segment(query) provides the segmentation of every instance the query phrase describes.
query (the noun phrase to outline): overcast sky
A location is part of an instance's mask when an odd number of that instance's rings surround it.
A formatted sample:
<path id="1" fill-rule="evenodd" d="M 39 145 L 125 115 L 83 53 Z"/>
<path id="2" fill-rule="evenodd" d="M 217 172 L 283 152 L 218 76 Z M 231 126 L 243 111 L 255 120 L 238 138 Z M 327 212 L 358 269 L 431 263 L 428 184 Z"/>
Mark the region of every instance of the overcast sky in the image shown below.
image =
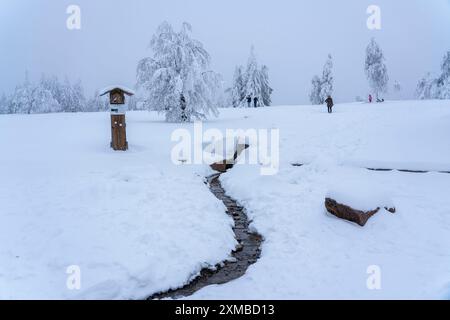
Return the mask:
<path id="1" fill-rule="evenodd" d="M 88 96 L 92 95 L 95 89 L 118 83 L 132 87 L 135 83 L 135 68 L 140 59 L 151 54 L 148 45 L 152 35 L 162 21 L 167 20 L 178 28 L 184 20 L 192 24 L 194 37 L 202 42 L 211 55 L 213 68 L 224 76 L 225 83 L 230 84 L 235 66 L 246 62 L 252 43 L 256 49 L 259 61 L 269 66 L 272 86 L 275 90 L 273 98 L 275 104 L 296 104 L 307 103 L 312 75 L 320 72 L 329 52 L 334 56 L 335 96 L 337 101 L 353 101 L 356 95 L 366 96 L 368 90 L 363 68 L 365 48 L 371 37 L 375 37 L 384 51 L 391 80 L 397 80 L 402 84 L 405 98 L 412 97 L 417 81 L 428 71 L 438 74 L 442 57 L 450 47 L 450 0 L 345 0 L 341 1 L 329 0 L 123 0 L 0 0 L 0 92 L 8 93 L 22 80 L 27 69 L 32 79 L 38 79 L 42 73 L 68 76 L 72 81 L 80 79 Z M 71 3 L 81 6 L 81 30 L 70 31 L 66 27 L 66 9 Z M 367 7 L 372 4 L 380 6 L 382 17 L 382 30 L 371 31 L 366 27 Z"/>

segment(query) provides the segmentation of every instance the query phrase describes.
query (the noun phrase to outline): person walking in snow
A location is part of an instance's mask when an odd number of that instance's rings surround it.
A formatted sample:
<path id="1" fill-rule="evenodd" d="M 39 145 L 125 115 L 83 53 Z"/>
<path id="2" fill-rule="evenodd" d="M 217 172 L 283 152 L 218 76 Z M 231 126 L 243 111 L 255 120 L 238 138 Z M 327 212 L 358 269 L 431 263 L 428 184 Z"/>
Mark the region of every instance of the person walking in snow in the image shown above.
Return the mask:
<path id="1" fill-rule="evenodd" d="M 332 114 L 330 113 L 332 113 L 332 109 L 334 105 L 333 99 L 332 99 L 330 95 L 329 95 L 325 101 L 327 105 L 328 111 L 328 113 Z"/>
<path id="2" fill-rule="evenodd" d="M 369 95 L 369 103 L 372 103 L 373 99 L 372 95 L 370 93 Z"/>
<path id="3" fill-rule="evenodd" d="M 258 106 L 258 101 L 259 101 L 258 97 L 254 97 L 254 108 L 257 108 Z"/>
<path id="4" fill-rule="evenodd" d="M 248 108 L 252 107 L 251 106 L 252 99 L 250 95 L 248 97 L 247 95 L 247 100 Z"/>

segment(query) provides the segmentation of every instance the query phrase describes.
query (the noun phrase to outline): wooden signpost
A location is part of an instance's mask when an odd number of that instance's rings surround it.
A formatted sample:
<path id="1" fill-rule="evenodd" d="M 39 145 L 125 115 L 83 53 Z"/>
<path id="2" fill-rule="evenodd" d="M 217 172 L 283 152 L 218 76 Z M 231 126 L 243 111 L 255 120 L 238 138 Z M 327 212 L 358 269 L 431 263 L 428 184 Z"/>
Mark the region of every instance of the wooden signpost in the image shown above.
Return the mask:
<path id="1" fill-rule="evenodd" d="M 121 86 L 113 86 L 105 89 L 100 93 L 100 96 L 105 96 L 103 95 L 109 94 L 110 100 L 111 124 L 111 148 L 116 151 L 124 151 L 128 150 L 128 144 L 126 134 L 126 120 L 125 116 L 126 112 L 126 104 L 125 95 L 130 96 L 134 95 L 133 91 Z"/>

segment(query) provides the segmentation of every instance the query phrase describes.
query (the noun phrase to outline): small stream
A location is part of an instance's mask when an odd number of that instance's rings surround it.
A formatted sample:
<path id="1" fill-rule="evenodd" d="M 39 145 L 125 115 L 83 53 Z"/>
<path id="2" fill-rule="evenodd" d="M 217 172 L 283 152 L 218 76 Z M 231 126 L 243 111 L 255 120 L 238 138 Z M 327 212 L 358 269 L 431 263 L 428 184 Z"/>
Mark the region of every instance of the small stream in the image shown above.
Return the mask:
<path id="1" fill-rule="evenodd" d="M 208 269 L 203 269 L 200 273 L 200 275 L 188 284 L 181 288 L 160 293 L 157 293 L 148 298 L 149 300 L 170 298 L 175 299 L 189 296 L 207 286 L 217 284 L 223 284 L 241 277 L 245 274 L 249 266 L 257 262 L 261 254 L 261 246 L 264 239 L 259 235 L 249 231 L 249 221 L 244 208 L 238 204 L 235 200 L 228 196 L 222 186 L 219 179 L 221 174 L 215 174 L 207 178 L 207 183 L 212 193 L 220 200 L 224 203 L 227 209 L 227 214 L 232 217 L 235 223 L 233 230 L 236 238 L 239 243 L 238 248 L 232 254 L 233 262 L 228 261 L 219 266 L 214 270 Z"/>
<path id="2" fill-rule="evenodd" d="M 450 171 L 446 171 L 426 170 L 421 170 L 403 169 L 383 168 L 377 168 L 365 167 L 367 168 L 362 168 L 371 171 L 385 172 L 389 172 L 396 171 L 406 173 L 428 173 L 432 172 L 439 173 L 450 174 Z M 292 166 L 297 167 L 301 167 L 305 165 L 306 164 L 300 163 L 293 163 Z"/>

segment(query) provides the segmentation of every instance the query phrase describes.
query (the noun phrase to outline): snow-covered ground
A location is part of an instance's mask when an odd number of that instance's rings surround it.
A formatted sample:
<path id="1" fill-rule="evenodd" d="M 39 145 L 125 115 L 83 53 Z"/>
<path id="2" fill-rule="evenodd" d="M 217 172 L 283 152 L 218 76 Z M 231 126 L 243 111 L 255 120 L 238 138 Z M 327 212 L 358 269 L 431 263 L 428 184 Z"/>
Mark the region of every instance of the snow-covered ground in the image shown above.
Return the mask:
<path id="1" fill-rule="evenodd" d="M 170 160 L 170 135 L 176 126 L 163 123 L 157 116 L 144 113 L 130 114 L 128 128 L 130 151 L 126 153 L 114 152 L 109 149 L 110 133 L 108 113 L 91 114 L 63 114 L 24 116 L 0 116 L 0 174 L 2 178 L 0 191 L 0 298 L 38 298 L 49 299 L 72 298 L 114 299 L 144 298 L 157 291 L 184 284 L 189 278 L 208 264 L 214 265 L 228 258 L 228 253 L 236 246 L 231 228 L 232 221 L 224 212 L 225 208 L 210 192 L 203 182 L 203 175 L 196 174 L 191 168 L 174 166 Z M 78 265 L 81 270 L 81 291 L 71 291 L 66 286 L 67 266 Z"/>
<path id="2" fill-rule="evenodd" d="M 207 287 L 190 298 L 296 299 L 311 298 L 374 298 L 450 298 L 450 174 L 432 172 L 424 174 L 367 171 L 364 167 L 433 170 L 450 170 L 450 101 L 406 101 L 381 104 L 343 104 L 335 106 L 335 113 L 329 116 L 323 106 L 283 106 L 260 109 L 224 109 L 219 118 L 204 123 L 204 128 L 257 128 L 280 128 L 280 169 L 276 176 L 262 176 L 258 165 L 241 164 L 221 177 L 225 189 L 248 209 L 253 225 L 265 238 L 261 259 L 241 278 L 225 285 Z M 108 149 L 109 126 L 107 113 L 22 116 L 0 116 L 0 173 L 4 182 L 0 186 L 1 219 L 0 234 L 0 298 L 140 298 L 159 290 L 179 286 L 202 267 L 225 259 L 235 244 L 230 221 L 224 213 L 224 207 L 207 189 L 201 178 L 211 172 L 207 166 L 174 166 L 171 161 L 171 132 L 180 126 L 165 123 L 155 113 L 137 112 L 128 114 L 129 153 L 116 153 Z M 333 218 L 324 211 L 324 200 L 327 194 L 340 194 L 351 202 L 364 204 L 395 205 L 397 214 L 380 211 L 364 228 Z M 82 290 L 74 292 L 66 288 L 66 267 L 79 264 L 82 272 Z M 381 273 L 381 290 L 368 290 L 367 283 L 369 266 L 378 266 Z M 290 163 L 304 163 L 304 167 L 293 167 Z M 183 125 L 187 129 L 193 131 L 193 125 Z"/>

